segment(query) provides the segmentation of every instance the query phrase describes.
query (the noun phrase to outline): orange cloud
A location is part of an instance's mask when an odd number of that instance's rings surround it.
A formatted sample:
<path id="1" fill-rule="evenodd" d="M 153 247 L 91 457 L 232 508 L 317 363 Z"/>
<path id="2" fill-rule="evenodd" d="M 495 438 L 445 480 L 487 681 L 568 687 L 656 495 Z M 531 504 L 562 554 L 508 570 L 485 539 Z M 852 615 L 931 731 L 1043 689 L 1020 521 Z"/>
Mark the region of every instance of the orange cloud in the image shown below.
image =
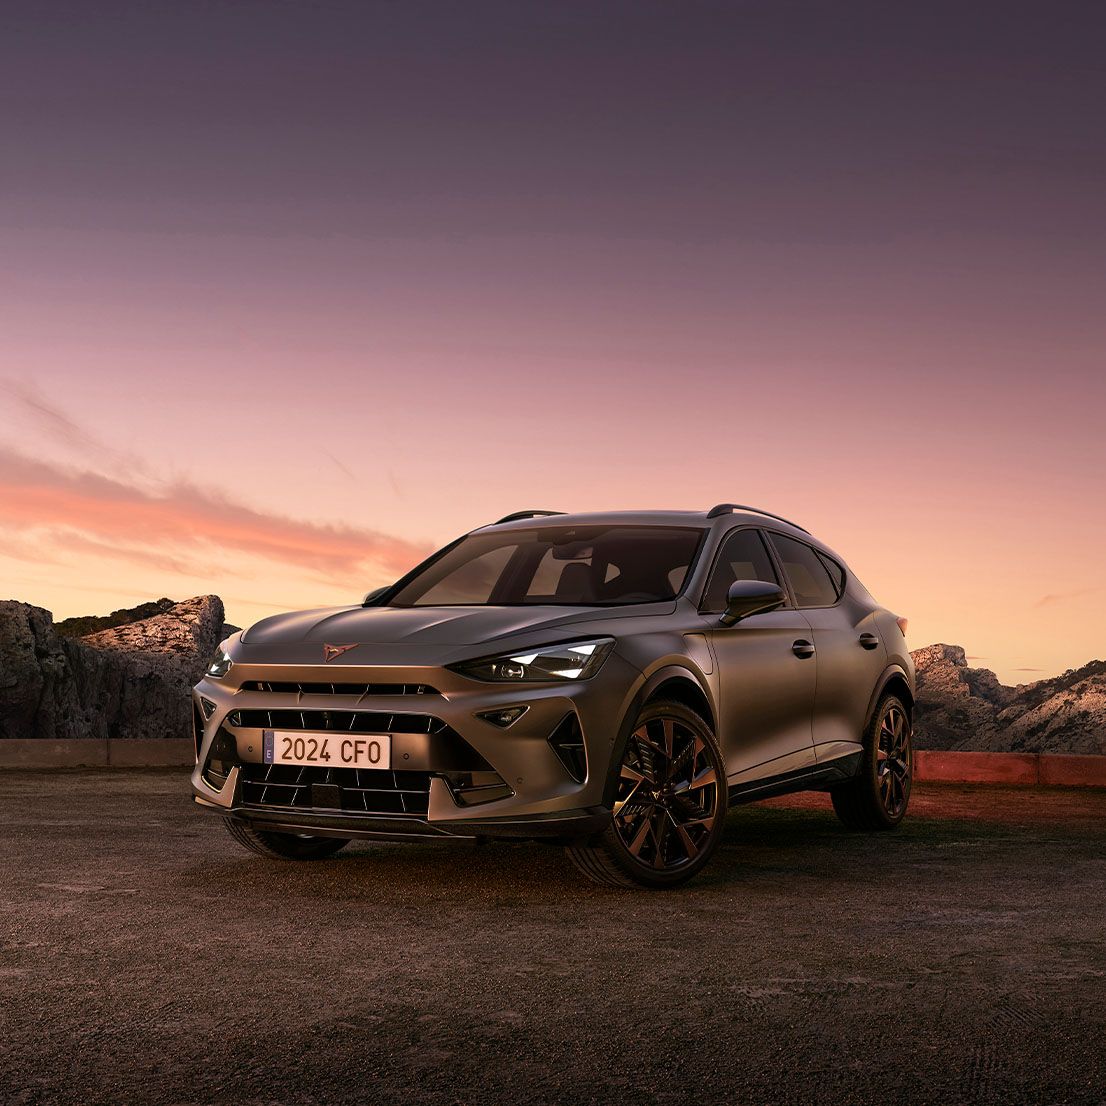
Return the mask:
<path id="1" fill-rule="evenodd" d="M 151 560 L 150 546 L 161 551 L 164 567 L 177 566 L 188 552 L 211 552 L 211 548 L 233 550 L 312 570 L 339 580 L 375 564 L 398 576 L 427 554 L 428 547 L 370 529 L 316 524 L 257 511 L 182 481 L 152 491 L 94 473 L 67 470 L 0 447 L 0 526 L 14 531 L 51 530 L 77 531 L 86 541 L 104 545 L 123 559 Z"/>

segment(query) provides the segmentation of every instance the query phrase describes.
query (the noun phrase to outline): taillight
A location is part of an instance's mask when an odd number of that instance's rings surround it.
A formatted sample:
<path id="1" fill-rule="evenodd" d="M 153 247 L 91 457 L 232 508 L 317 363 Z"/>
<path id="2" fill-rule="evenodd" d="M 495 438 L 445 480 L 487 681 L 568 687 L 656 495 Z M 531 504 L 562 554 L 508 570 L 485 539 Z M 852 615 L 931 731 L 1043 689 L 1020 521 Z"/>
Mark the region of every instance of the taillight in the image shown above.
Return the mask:
<path id="1" fill-rule="evenodd" d="M 904 637 L 905 637 L 908 625 L 908 619 L 904 617 L 896 617 L 895 621 Z"/>

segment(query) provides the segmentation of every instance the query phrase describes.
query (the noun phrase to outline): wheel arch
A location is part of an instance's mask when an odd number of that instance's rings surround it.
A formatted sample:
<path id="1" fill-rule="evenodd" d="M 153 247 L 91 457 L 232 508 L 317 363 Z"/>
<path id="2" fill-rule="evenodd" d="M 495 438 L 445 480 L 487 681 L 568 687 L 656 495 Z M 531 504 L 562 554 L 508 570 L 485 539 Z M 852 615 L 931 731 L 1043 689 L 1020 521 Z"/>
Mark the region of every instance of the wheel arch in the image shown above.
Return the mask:
<path id="1" fill-rule="evenodd" d="M 889 692 L 897 695 L 903 702 L 912 721 L 915 707 L 915 698 L 905 669 L 896 664 L 892 664 L 882 673 L 871 696 L 866 714 L 866 729 L 871 720 L 881 698 Z"/>
<path id="2" fill-rule="evenodd" d="M 717 736 L 717 713 L 709 687 L 704 678 L 683 665 L 665 665 L 649 675 L 633 696 L 620 723 L 610 762 L 612 767 L 620 763 L 636 719 L 646 704 L 655 699 L 669 697 L 701 715 Z M 616 785 L 616 774 L 613 770 L 608 773 L 608 778 L 604 791 L 604 805 L 609 807 L 613 804 Z"/>
<path id="3" fill-rule="evenodd" d="M 705 690 L 690 674 L 681 670 L 676 670 L 651 685 L 642 702 L 643 706 L 655 699 L 669 699 L 680 703 L 697 713 L 717 732 L 715 710 Z"/>

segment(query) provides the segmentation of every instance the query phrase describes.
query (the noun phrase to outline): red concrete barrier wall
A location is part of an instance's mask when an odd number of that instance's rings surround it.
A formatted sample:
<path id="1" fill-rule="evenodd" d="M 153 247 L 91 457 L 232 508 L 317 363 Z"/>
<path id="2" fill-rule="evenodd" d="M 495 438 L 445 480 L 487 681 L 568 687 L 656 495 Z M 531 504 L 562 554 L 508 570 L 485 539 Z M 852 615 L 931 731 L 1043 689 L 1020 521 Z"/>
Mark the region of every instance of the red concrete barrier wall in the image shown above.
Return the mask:
<path id="1" fill-rule="evenodd" d="M 915 755 L 915 777 L 921 782 L 1001 783 L 1011 785 L 1033 785 L 1039 782 L 1039 756 L 1034 754 L 961 752 L 928 750 L 916 750 Z"/>
<path id="2" fill-rule="evenodd" d="M 979 783 L 1076 787 L 1106 787 L 1106 755 L 996 753 L 924 750 L 916 750 L 915 755 L 915 778 L 922 782 Z"/>
<path id="3" fill-rule="evenodd" d="M 1039 784 L 1046 786 L 1092 787 L 1106 787 L 1106 756 L 1098 755 L 1052 754 L 1041 754 L 1040 759 L 1040 769 Z"/>

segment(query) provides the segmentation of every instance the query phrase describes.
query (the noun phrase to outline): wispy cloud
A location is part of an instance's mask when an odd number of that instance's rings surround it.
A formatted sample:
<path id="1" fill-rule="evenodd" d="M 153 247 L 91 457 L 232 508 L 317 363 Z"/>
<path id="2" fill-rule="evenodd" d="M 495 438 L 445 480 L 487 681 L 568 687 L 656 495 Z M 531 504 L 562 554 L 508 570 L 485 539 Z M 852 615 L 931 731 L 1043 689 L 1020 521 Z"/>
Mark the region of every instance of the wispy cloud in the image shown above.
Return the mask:
<path id="1" fill-rule="evenodd" d="M 93 472 L 68 469 L 0 447 L 0 526 L 13 532 L 48 531 L 88 547 L 172 571 L 186 571 L 185 560 L 208 557 L 224 549 L 311 570 L 338 583 L 374 565 L 399 575 L 427 553 L 425 546 L 371 529 L 306 522 L 258 511 L 186 482 L 175 481 L 152 489 Z"/>
<path id="2" fill-rule="evenodd" d="M 95 434 L 81 425 L 32 382 L 0 378 L 0 390 L 14 400 L 18 408 L 44 437 L 61 445 L 73 454 L 106 467 L 115 468 L 124 466 L 133 472 L 145 468 L 133 456 L 102 440 Z"/>
<path id="3" fill-rule="evenodd" d="M 1100 592 L 1102 587 L 1090 587 L 1063 592 L 1045 594 L 1033 605 L 1038 608 L 1077 599 Z"/>
<path id="4" fill-rule="evenodd" d="M 323 452 L 336 467 L 350 480 L 355 482 L 357 478 L 353 471 L 335 455 L 331 451 L 324 449 Z"/>

